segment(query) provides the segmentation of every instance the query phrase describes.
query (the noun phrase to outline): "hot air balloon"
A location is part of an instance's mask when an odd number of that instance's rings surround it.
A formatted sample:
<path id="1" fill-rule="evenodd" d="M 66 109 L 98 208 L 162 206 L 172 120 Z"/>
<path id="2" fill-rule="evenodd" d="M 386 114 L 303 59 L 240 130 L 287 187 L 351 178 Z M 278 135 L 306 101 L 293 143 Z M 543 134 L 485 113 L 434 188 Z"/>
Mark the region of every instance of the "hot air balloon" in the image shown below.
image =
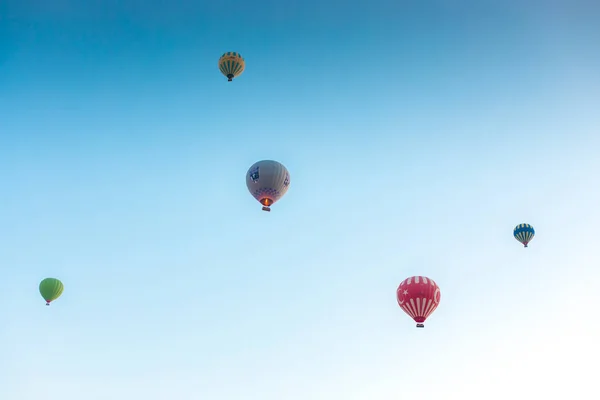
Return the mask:
<path id="1" fill-rule="evenodd" d="M 270 211 L 270 206 L 284 196 L 288 189 L 290 184 L 290 175 L 287 169 L 279 162 L 271 160 L 262 160 L 252 165 L 249 169 L 246 175 L 246 181 L 247 187 L 253 197 L 263 205 L 262 210 L 266 211 Z"/>
<path id="2" fill-rule="evenodd" d="M 416 328 L 423 328 L 425 320 L 429 317 L 438 306 L 440 301 L 441 295 L 439 287 L 432 279 L 422 276 L 413 276 L 402 281 L 397 289 L 397 301 L 399 305 L 417 324 Z"/>
<path id="3" fill-rule="evenodd" d="M 49 306 L 51 302 L 59 298 L 63 292 L 64 288 L 63 284 L 60 280 L 53 278 L 47 278 L 42 280 L 39 286 L 39 290 L 41 295 L 44 299 L 46 301 L 46 305 Z"/>
<path id="4" fill-rule="evenodd" d="M 228 81 L 232 81 L 234 77 L 236 77 L 242 74 L 245 68 L 245 61 L 239 53 L 235 52 L 227 52 L 220 57 L 218 64 L 220 70 L 228 79 Z"/>
<path id="5" fill-rule="evenodd" d="M 528 247 L 528 243 L 532 240 L 535 234 L 535 230 L 531 225 L 524 223 L 515 226 L 513 234 L 516 240 L 517 240 L 523 244 L 525 248 Z"/>

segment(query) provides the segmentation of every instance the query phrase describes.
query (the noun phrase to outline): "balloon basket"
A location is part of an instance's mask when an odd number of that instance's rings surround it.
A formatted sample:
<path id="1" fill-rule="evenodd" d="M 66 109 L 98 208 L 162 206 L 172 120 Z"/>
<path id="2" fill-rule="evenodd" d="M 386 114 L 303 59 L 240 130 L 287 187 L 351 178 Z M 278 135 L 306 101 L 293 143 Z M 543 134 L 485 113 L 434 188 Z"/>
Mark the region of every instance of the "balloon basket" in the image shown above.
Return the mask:
<path id="1" fill-rule="evenodd" d="M 270 212 L 271 211 L 270 207 L 263 206 L 262 209 L 264 211 Z"/>
<path id="2" fill-rule="evenodd" d="M 421 323 L 415 325 L 417 326 L 415 327 L 420 328 L 424 328 L 424 324 L 419 324 Z"/>

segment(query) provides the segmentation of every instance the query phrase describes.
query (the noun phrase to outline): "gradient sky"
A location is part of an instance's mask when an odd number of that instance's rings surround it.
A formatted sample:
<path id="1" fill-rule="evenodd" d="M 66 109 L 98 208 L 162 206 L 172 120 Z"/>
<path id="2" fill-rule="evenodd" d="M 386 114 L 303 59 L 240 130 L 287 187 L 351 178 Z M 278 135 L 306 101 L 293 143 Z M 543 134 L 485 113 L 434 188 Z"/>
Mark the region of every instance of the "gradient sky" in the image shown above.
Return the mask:
<path id="1" fill-rule="evenodd" d="M 5 281 L 0 296 L 0 400 L 171 400 L 175 399 L 252 400 L 498 399 L 594 398 L 600 346 L 598 249 L 600 146 L 600 6 L 590 1 L 430 2 L 313 0 L 200 2 L 152 1 L 0 0 L 0 270 Z M 244 175 L 251 163 L 272 158 L 289 167 L 292 187 L 271 213 L 264 213 L 245 188 Z M 422 330 L 396 305 L 395 288 L 406 277 L 419 274 L 433 277 L 443 290 L 441 304 Z M 217 59 L 225 51 L 239 51 L 247 61 L 246 71 L 231 84 L 218 72 Z M 64 296 L 47 308 L 38 293 L 38 282 L 49 275 L 65 283 Z M 527 250 L 511 237 L 514 225 L 530 222 L 538 233 Z"/>

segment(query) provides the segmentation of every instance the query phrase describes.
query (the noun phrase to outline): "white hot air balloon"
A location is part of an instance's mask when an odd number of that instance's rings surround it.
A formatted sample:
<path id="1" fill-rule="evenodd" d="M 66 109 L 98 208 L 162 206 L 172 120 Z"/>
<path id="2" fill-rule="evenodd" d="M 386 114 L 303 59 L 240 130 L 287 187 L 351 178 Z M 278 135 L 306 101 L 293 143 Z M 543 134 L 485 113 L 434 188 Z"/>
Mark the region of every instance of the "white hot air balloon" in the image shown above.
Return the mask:
<path id="1" fill-rule="evenodd" d="M 290 175 L 286 167 L 277 161 L 269 160 L 263 160 L 257 162 L 250 167 L 246 175 L 246 181 L 247 187 L 253 197 L 263 205 L 262 210 L 266 211 L 270 211 L 270 206 L 284 196 L 288 189 L 290 184 Z"/>

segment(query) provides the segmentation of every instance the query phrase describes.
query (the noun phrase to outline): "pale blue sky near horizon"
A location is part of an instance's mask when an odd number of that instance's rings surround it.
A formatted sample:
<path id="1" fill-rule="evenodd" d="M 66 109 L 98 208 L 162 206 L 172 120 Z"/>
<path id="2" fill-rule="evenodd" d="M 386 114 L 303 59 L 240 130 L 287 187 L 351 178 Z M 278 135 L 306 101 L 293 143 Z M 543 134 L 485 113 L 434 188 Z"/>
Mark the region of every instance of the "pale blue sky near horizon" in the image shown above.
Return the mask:
<path id="1" fill-rule="evenodd" d="M 6 282 L 0 294 L 0 400 L 192 399 L 345 399 L 523 399 L 584 396 L 591 398 L 600 391 L 594 381 L 600 328 L 595 309 L 600 303 L 597 240 L 600 158 L 600 6 L 585 1 L 479 2 L 320 1 L 246 2 L 72 1 L 0 0 L 0 271 Z M 249 166 L 260 159 L 277 159 L 291 171 L 291 185 L 287 195 L 266 214 L 246 190 L 244 176 Z M 396 285 L 410 275 L 428 275 L 441 286 L 441 304 L 421 330 L 395 303 Z M 247 62 L 246 71 L 231 83 L 219 73 L 216 60 L 226 51 L 239 51 Z M 64 295 L 48 308 L 38 294 L 38 281 L 51 275 L 65 282 Z M 515 224 L 531 222 L 537 235 L 526 250 L 511 236 Z"/>

